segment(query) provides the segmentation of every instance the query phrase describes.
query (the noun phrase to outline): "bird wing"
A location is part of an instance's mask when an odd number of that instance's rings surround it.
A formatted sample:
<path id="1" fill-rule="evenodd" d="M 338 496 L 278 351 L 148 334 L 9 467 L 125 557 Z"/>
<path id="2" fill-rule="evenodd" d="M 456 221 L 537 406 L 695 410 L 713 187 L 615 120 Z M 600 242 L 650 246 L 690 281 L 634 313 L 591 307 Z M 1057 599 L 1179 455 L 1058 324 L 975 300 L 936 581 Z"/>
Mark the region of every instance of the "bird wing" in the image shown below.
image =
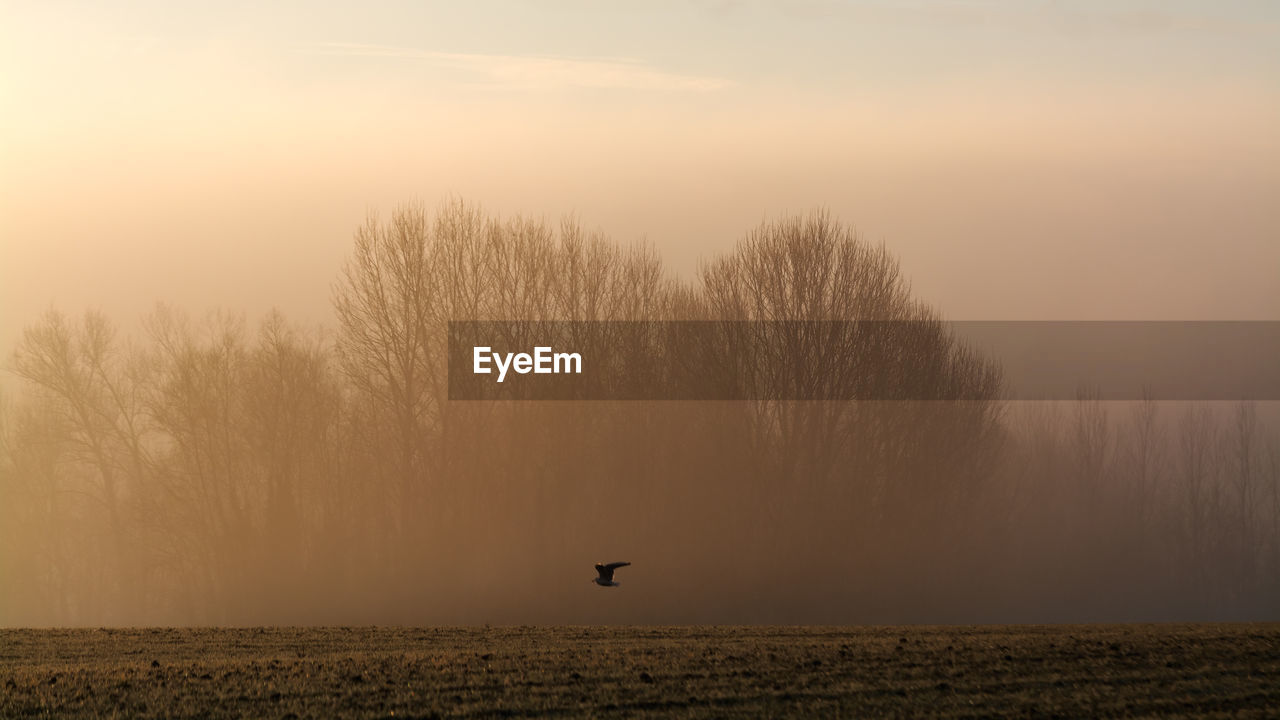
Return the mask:
<path id="1" fill-rule="evenodd" d="M 595 567 L 601 579 L 608 581 L 612 581 L 614 572 L 617 568 L 627 566 L 631 564 L 630 562 L 613 562 L 611 563 L 597 563 Z"/>

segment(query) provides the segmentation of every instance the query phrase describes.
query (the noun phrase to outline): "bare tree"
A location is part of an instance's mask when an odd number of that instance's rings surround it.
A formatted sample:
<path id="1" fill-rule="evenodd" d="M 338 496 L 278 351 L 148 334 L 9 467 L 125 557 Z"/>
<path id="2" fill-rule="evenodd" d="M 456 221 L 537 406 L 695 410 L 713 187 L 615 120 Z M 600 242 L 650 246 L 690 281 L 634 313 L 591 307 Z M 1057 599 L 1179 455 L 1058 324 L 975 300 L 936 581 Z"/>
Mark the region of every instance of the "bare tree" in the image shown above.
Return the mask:
<path id="1" fill-rule="evenodd" d="M 126 504 L 145 477 L 150 462 L 145 450 L 143 410 L 141 395 L 143 364 L 126 356 L 117 345 L 115 328 L 99 313 L 87 312 L 79 326 L 73 326 L 62 314 L 50 310 L 39 324 L 27 328 L 11 363 L 15 373 L 48 394 L 68 434 L 72 456 L 94 469 L 95 479 L 88 491 L 99 501 L 106 514 L 110 543 L 115 555 L 117 575 L 114 593 L 130 600 L 115 607 L 127 607 L 144 599 L 143 577 L 131 551 L 130 524 Z"/>
<path id="2" fill-rule="evenodd" d="M 1260 470 L 1258 428 L 1255 404 L 1241 401 L 1234 409 L 1231 416 L 1231 424 L 1224 438 L 1230 466 L 1229 474 L 1233 505 L 1233 536 L 1234 583 L 1240 598 L 1252 596 L 1257 582 L 1259 543 L 1257 522 Z"/>
<path id="3" fill-rule="evenodd" d="M 1217 498 L 1212 416 L 1207 408 L 1194 406 L 1187 409 L 1181 420 L 1179 434 L 1180 471 L 1182 530 L 1180 539 L 1182 562 L 1188 591 L 1202 612 L 1208 602 L 1211 553 Z"/>
<path id="4" fill-rule="evenodd" d="M 768 538 L 764 552 L 796 553 L 795 542 L 808 546 L 837 544 L 866 549 L 864 559 L 883 568 L 910 564 L 896 558 L 928 559 L 939 572 L 947 572 L 947 558 L 958 542 L 934 544 L 977 496 L 974 491 L 993 470 L 998 445 L 1000 374 L 996 367 L 976 357 L 952 337 L 934 311 L 913 299 L 898 264 L 882 246 L 870 246 L 824 211 L 760 224 L 732 252 L 701 269 L 700 299 L 709 318 L 747 323 L 727 323 L 718 344 L 744 359 L 730 372 L 757 401 L 748 416 L 750 438 L 745 443 L 754 468 L 751 492 Z M 924 578 L 924 574 L 899 579 L 901 588 Z M 948 402 L 917 402 L 920 397 Z M 808 398 L 801 403 L 778 398 Z"/>
<path id="5" fill-rule="evenodd" d="M 258 477 L 262 550 L 259 554 L 259 584 L 275 600 L 274 617 L 286 622 L 309 569 L 319 565 L 332 570 L 331 556 L 318 554 L 312 544 L 324 544 L 323 531 L 330 531 L 348 509 L 342 504 L 347 495 L 339 490 L 332 471 L 341 464 L 337 454 L 342 449 L 334 433 L 341 413 L 337 379 L 330 374 L 329 352 L 319 336 L 304 334 L 290 325 L 279 312 L 272 311 L 261 323 L 256 344 L 248 354 L 242 391 L 244 396 L 243 425 L 252 472 Z"/>
<path id="6" fill-rule="evenodd" d="M 396 208 L 388 222 L 371 215 L 355 234 L 353 253 L 334 288 L 334 304 L 339 324 L 338 351 L 342 366 L 352 387 L 372 401 L 371 408 L 379 414 L 369 420 L 388 430 L 389 451 L 395 459 L 394 478 L 401 533 L 412 526 L 427 502 L 426 428 L 432 414 L 438 411 L 441 363 L 439 330 L 432 322 L 434 306 L 441 298 L 432 273 L 433 252 L 430 221 L 423 205 L 417 204 Z"/>

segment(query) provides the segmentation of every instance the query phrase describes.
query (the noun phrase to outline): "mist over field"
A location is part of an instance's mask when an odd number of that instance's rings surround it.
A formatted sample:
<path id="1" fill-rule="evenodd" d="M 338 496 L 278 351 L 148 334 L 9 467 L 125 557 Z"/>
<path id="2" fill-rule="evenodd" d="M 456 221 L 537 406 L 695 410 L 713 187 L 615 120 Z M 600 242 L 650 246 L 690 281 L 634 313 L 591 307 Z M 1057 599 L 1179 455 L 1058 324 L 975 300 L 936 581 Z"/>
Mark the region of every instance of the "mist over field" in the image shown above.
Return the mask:
<path id="1" fill-rule="evenodd" d="M 308 331 L 276 312 L 254 322 L 224 311 L 197 318 L 162 305 L 142 321 L 145 335 L 125 338 L 104 315 L 49 313 L 26 330 L 9 363 L 24 389 L 4 407 L 0 617 L 6 625 L 172 625 L 586 623 L 860 623 L 1274 619 L 1280 600 L 1280 439 L 1258 403 L 1101 402 L 1084 387 L 1079 400 L 1062 403 L 1007 402 L 999 364 L 960 343 L 933 309 L 914 299 L 897 260 L 825 212 L 767 220 L 688 282 L 671 275 L 651 246 L 620 244 L 576 224 L 496 217 L 467 202 L 449 201 L 433 209 L 411 204 L 362 225 L 333 288 L 335 323 L 328 331 Z M 461 401 L 448 399 L 448 321 L 710 319 L 744 320 L 899 320 L 913 323 L 909 379 L 964 399 L 801 401 Z M 845 384 L 895 371 L 858 355 L 817 355 L 818 344 L 773 321 L 749 338 L 758 357 L 770 357 L 760 382 Z M 619 572 L 622 588 L 603 591 L 591 585 L 593 562 L 617 558 L 635 563 Z"/>

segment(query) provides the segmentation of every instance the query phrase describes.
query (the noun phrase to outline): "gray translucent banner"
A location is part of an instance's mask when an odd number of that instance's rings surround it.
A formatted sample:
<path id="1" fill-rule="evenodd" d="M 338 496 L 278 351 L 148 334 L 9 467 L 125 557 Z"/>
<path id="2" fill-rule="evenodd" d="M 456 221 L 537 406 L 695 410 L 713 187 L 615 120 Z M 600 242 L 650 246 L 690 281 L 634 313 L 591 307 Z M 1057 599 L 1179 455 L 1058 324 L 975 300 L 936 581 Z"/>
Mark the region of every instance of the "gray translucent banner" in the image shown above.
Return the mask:
<path id="1" fill-rule="evenodd" d="M 449 399 L 454 400 L 884 400 L 969 401 L 989 399 L 1060 400 L 1085 396 L 1108 400 L 1280 400 L 1280 321 L 957 321 L 636 321 L 612 322 L 456 321 L 449 324 Z"/>

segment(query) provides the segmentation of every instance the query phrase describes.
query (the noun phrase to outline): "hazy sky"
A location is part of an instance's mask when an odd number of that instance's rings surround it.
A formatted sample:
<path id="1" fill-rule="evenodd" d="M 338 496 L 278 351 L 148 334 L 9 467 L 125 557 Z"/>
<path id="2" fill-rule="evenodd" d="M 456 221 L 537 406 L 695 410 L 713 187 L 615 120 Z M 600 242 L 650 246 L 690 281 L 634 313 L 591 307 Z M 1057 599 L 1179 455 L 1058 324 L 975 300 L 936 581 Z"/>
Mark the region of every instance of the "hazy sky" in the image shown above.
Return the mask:
<path id="1" fill-rule="evenodd" d="M 431 205 L 452 192 L 499 213 L 577 214 L 620 240 L 649 239 L 681 273 L 728 246 L 766 215 L 825 206 L 898 254 L 919 293 L 955 319 L 1115 318 L 1280 319 L 1280 2 L 974 2 L 434 3 L 106 3 L 0 2 L 0 344 L 11 349 L 22 326 L 52 304 L 74 313 L 92 306 L 129 321 L 161 299 L 195 311 L 217 305 L 256 313 L 273 305 L 308 322 L 329 319 L 329 289 L 365 211 L 420 197 Z"/>

